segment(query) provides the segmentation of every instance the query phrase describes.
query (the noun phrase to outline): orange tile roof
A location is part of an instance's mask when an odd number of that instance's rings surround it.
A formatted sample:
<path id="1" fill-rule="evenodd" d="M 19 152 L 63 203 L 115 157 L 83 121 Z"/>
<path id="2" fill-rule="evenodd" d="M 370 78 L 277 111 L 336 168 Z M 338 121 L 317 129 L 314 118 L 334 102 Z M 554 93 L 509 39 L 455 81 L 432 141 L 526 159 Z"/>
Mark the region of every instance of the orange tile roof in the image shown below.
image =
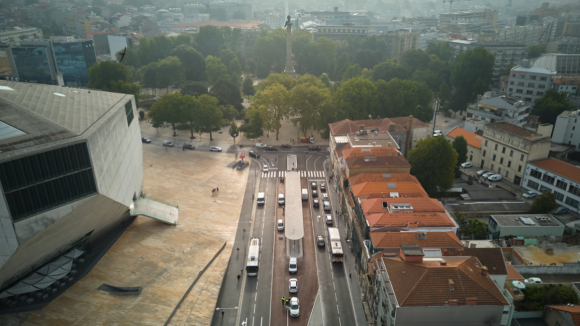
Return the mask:
<path id="1" fill-rule="evenodd" d="M 481 149 L 481 143 L 482 137 L 476 134 L 459 127 L 455 127 L 452 131 L 447 134 L 447 136 L 454 139 L 460 135 L 464 137 L 468 144 L 469 145 L 478 149 Z"/>
<path id="2" fill-rule="evenodd" d="M 542 168 L 569 179 L 580 183 L 580 168 L 565 162 L 552 158 L 550 158 L 531 162 L 529 163 L 538 167 Z"/>
<path id="3" fill-rule="evenodd" d="M 442 256 L 473 256 L 477 257 L 480 262 L 488 268 L 489 274 L 494 275 L 508 275 L 508 273 L 503 253 L 501 248 L 463 248 L 456 249 L 442 249 Z"/>
<path id="4" fill-rule="evenodd" d="M 354 196 L 357 197 L 368 194 L 375 193 L 379 195 L 372 198 L 378 198 L 384 196 L 388 199 L 391 192 L 398 192 L 400 197 L 404 197 L 408 193 L 419 193 L 424 195 L 424 197 L 429 197 L 421 185 L 413 182 L 394 182 L 394 188 L 388 188 L 391 183 L 381 182 L 365 182 L 367 183 L 362 183 L 351 186 L 352 191 Z"/>
<path id="5" fill-rule="evenodd" d="M 407 173 L 387 173 L 388 177 L 385 177 L 385 173 L 361 173 L 354 176 L 349 177 L 348 180 L 351 186 L 359 183 L 370 182 L 412 182 L 419 183 L 415 176 L 411 175 Z"/>
<path id="6" fill-rule="evenodd" d="M 554 309 L 570 313 L 571 316 L 575 326 L 580 326 L 580 306 L 578 305 L 571 306 L 565 305 L 549 305 L 551 306 L 546 306 L 547 308 Z"/>
<path id="7" fill-rule="evenodd" d="M 405 262 L 399 258 L 382 258 L 397 300 L 401 307 L 444 306 L 451 300 L 456 300 L 458 306 L 466 305 L 467 298 L 475 298 L 476 305 L 498 305 L 503 306 L 510 305 L 489 276 L 483 276 L 480 272 L 481 262 L 475 257 L 445 257 L 446 265 L 441 266 L 439 261 L 424 261 L 420 263 Z M 449 280 L 454 281 L 454 290 L 449 290 Z"/>
<path id="8" fill-rule="evenodd" d="M 361 204 L 364 214 L 382 213 L 386 213 L 389 211 L 383 207 L 383 201 L 388 202 L 388 205 L 395 204 L 411 204 L 413 208 L 413 212 L 445 212 L 445 210 L 441 204 L 437 199 L 429 198 L 400 198 L 376 198 L 363 200 Z"/>
<path id="9" fill-rule="evenodd" d="M 511 280 L 524 280 L 524 277 L 510 264 L 506 264 L 506 267 L 508 274 L 507 278 L 506 276 L 506 281 Z"/>
<path id="10" fill-rule="evenodd" d="M 391 147 L 357 147 L 343 150 L 342 154 L 348 167 L 351 168 L 387 167 L 398 168 L 410 168 L 411 167 L 406 158 L 395 149 Z M 369 160 L 368 157 L 373 157 L 373 160 Z"/>
<path id="11" fill-rule="evenodd" d="M 210 21 L 186 22 L 181 23 L 171 26 L 171 28 L 184 28 L 191 27 L 214 26 L 219 26 L 217 27 L 227 26 L 233 28 L 255 28 L 263 22 L 261 21 L 240 21 L 236 20 L 230 21 L 218 21 L 212 20 Z"/>
<path id="12" fill-rule="evenodd" d="M 384 213 L 382 214 L 378 213 L 376 214 L 370 214 L 366 215 L 367 222 L 371 228 L 377 228 L 391 225 L 394 226 L 407 228 L 410 223 L 418 222 L 418 227 L 457 227 L 451 220 L 449 216 L 445 213 Z"/>
<path id="13" fill-rule="evenodd" d="M 399 124 L 406 127 L 407 126 L 409 121 L 409 117 L 398 117 L 396 118 L 390 118 L 391 121 L 397 124 Z M 419 128 L 428 127 L 429 125 L 423 122 L 418 119 L 413 117 L 412 120 L 411 124 L 411 128 Z"/>
<path id="14" fill-rule="evenodd" d="M 408 121 L 409 117 L 398 117 L 396 118 L 370 119 L 366 120 L 353 120 L 347 119 L 329 124 L 331 135 L 335 136 L 339 135 L 354 134 L 358 131 L 360 125 L 364 126 L 364 129 L 372 129 L 377 128 L 381 131 L 389 131 L 391 124 L 394 124 L 395 131 L 405 131 L 408 125 Z M 413 118 L 411 128 L 427 127 L 428 125 L 415 118 Z"/>
<path id="15" fill-rule="evenodd" d="M 374 248 L 398 248 L 403 244 L 417 244 L 422 248 L 439 248 L 462 247 L 462 244 L 453 232 L 426 232 L 426 239 L 418 239 L 418 232 L 379 232 L 371 231 L 370 235 Z"/>
<path id="16" fill-rule="evenodd" d="M 575 79 L 566 78 L 560 77 L 562 78 L 555 78 L 553 81 L 554 83 L 559 85 L 563 85 L 567 82 L 572 81 L 572 84 L 570 85 L 580 85 L 580 81 Z"/>

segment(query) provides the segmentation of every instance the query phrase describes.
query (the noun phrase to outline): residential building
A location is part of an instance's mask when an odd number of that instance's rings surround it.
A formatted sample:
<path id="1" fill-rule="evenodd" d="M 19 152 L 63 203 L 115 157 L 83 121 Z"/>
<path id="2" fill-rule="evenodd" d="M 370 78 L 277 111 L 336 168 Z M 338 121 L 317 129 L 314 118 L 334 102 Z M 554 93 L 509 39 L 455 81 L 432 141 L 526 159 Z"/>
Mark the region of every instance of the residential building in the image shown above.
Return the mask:
<path id="1" fill-rule="evenodd" d="M 150 18 L 143 16 L 134 16 L 129 24 L 129 28 L 134 32 L 138 32 L 142 34 L 149 39 L 151 39 L 155 36 L 160 34 L 159 28 L 156 22 L 152 21 Z"/>
<path id="2" fill-rule="evenodd" d="M 313 33 L 314 41 L 317 41 L 319 38 L 324 37 L 331 39 L 335 41 L 340 41 L 345 40 L 349 37 L 352 37 L 361 39 L 366 37 L 373 33 L 373 27 L 369 26 L 363 26 L 357 25 L 353 23 L 345 23 L 341 25 L 320 25 L 316 27 Z"/>
<path id="3" fill-rule="evenodd" d="M 580 324 L 580 305 L 569 304 L 567 305 L 549 305 L 545 306 L 543 316 L 545 323 L 549 326 L 575 326 Z M 575 286 L 573 284 L 573 289 Z"/>
<path id="4" fill-rule="evenodd" d="M 384 40 L 387 44 L 385 57 L 388 59 L 400 58 L 404 52 L 415 49 L 419 49 L 419 43 L 420 33 L 414 33 L 408 30 L 397 30 L 395 31 L 389 31 L 385 33 L 378 36 L 378 38 Z"/>
<path id="5" fill-rule="evenodd" d="M 549 124 L 544 124 L 538 127 L 539 132 L 534 132 L 524 128 L 505 122 L 485 124 L 481 150 L 482 150 L 480 167 L 488 171 L 502 175 L 502 178 L 518 186 L 521 184 L 524 175 L 527 162 L 548 157 L 551 144 L 551 140 L 550 136 L 553 126 Z"/>
<path id="6" fill-rule="evenodd" d="M 542 98 L 547 90 L 551 88 L 552 78 L 556 73 L 555 71 L 535 66 L 531 66 L 529 60 L 522 60 L 522 64 L 514 67 L 511 69 L 508 88 L 508 94 L 511 96 L 529 103 L 533 106 L 533 102 L 538 98 Z"/>
<path id="7" fill-rule="evenodd" d="M 45 264 L 64 257 L 72 248 L 82 248 L 103 236 L 129 216 L 128 212 L 133 202 L 143 191 L 143 159 L 140 133 L 134 96 L 123 94 L 46 85 L 0 81 L 0 124 L 4 131 L 0 137 L 0 263 L 0 297 L 6 297 L 6 290 Z M 69 266 L 61 277 L 67 276 L 71 270 Z"/>
<path id="8" fill-rule="evenodd" d="M 264 16 L 264 24 L 268 25 L 270 29 L 275 29 L 281 27 L 280 24 L 280 18 L 278 13 L 270 13 Z"/>
<path id="9" fill-rule="evenodd" d="M 366 216 L 366 222 L 368 223 L 369 231 L 386 232 L 385 228 L 389 229 L 394 227 L 400 231 L 398 232 L 450 232 L 454 234 L 456 233 L 459 226 L 447 213 L 415 213 L 411 214 L 407 213 L 384 213 L 382 214 L 370 214 Z"/>
<path id="10" fill-rule="evenodd" d="M 459 127 L 455 127 L 445 136 L 448 140 L 450 142 L 454 141 L 458 136 L 463 136 L 467 143 L 467 160 L 472 163 L 476 165 L 480 161 L 481 149 L 481 145 L 482 137 L 474 133 Z"/>
<path id="11" fill-rule="evenodd" d="M 560 92 L 567 92 L 569 96 L 576 96 L 580 95 L 580 78 L 576 77 L 577 78 L 566 78 L 559 76 L 561 77 L 553 77 L 552 88 Z"/>
<path id="12" fill-rule="evenodd" d="M 575 54 L 580 54 L 580 38 L 574 37 L 576 38 L 570 37 L 562 37 L 548 43 L 546 47 L 546 52 L 549 53 Z"/>
<path id="13" fill-rule="evenodd" d="M 484 128 L 485 126 L 485 121 L 484 121 L 480 119 L 471 117 L 471 118 L 467 117 L 464 124 L 464 129 L 468 131 L 469 132 L 475 133 L 479 135 L 478 133 L 481 133 L 480 137 L 481 136 Z"/>
<path id="14" fill-rule="evenodd" d="M 488 274 L 488 269 L 475 257 L 427 257 L 418 245 L 401 245 L 399 257 L 388 256 L 377 258 L 376 283 L 376 325 L 401 326 L 425 324 L 432 324 L 456 326 L 465 325 L 510 325 L 513 312 L 512 299 L 507 290 L 499 289 Z"/>
<path id="15" fill-rule="evenodd" d="M 508 215 L 490 215 L 488 225 L 488 230 L 494 238 L 503 238 L 509 236 L 537 237 L 562 236 L 565 228 L 563 224 L 550 214 L 512 214 Z"/>
<path id="16" fill-rule="evenodd" d="M 480 261 L 482 265 L 486 266 L 488 270 L 488 274 L 499 289 L 505 288 L 503 287 L 509 274 L 503 253 L 501 248 L 492 247 L 492 248 L 463 247 L 461 248 L 449 248 L 441 249 L 442 257 L 451 256 L 466 257 L 471 256 L 475 257 Z"/>
<path id="17" fill-rule="evenodd" d="M 200 3 L 196 3 L 190 4 L 192 3 L 188 4 L 183 4 L 183 8 L 184 22 L 193 22 L 200 21 L 200 19 L 199 15 L 200 11 L 205 11 L 206 7 L 202 4 Z"/>
<path id="18" fill-rule="evenodd" d="M 446 248 L 456 248 L 458 249 L 463 247 L 461 242 L 454 233 L 450 231 L 444 232 L 388 232 L 372 231 L 370 235 L 373 250 L 395 249 L 399 249 L 401 245 L 411 245 L 416 244 L 420 246 L 424 253 L 426 252 L 430 252 L 430 256 L 441 256 L 441 249 Z"/>
<path id="19" fill-rule="evenodd" d="M 553 143 L 572 145 L 575 146 L 575 151 L 580 151 L 580 109 L 574 111 L 565 111 L 560 114 L 557 119 L 552 138 Z M 575 131 L 576 127 L 579 127 L 579 131 Z"/>
<path id="20" fill-rule="evenodd" d="M 133 15 L 125 14 L 117 14 L 111 18 L 111 23 L 115 25 L 118 28 L 129 26 L 133 17 L 131 16 Z"/>
<path id="21" fill-rule="evenodd" d="M 580 76 L 580 54 L 568 54 L 548 53 L 543 55 L 533 61 L 533 67 L 546 69 L 554 72 L 558 74 L 558 76 Z"/>
<path id="22" fill-rule="evenodd" d="M 542 4 L 540 8 L 535 9 L 533 12 L 534 15 L 538 15 L 540 19 L 541 18 L 548 17 L 548 16 L 553 17 L 557 17 L 558 15 L 558 9 L 553 9 L 549 8 L 549 2 L 546 2 Z"/>
<path id="23" fill-rule="evenodd" d="M 572 165 L 557 159 L 551 158 L 529 162 L 526 166 L 526 172 L 523 186 L 525 189 L 534 191 L 538 193 L 551 192 L 554 194 L 557 203 L 562 206 L 578 212 L 580 205 L 580 167 Z"/>
<path id="24" fill-rule="evenodd" d="M 445 210 L 441 203 L 436 199 L 432 198 L 418 197 L 412 198 L 411 197 L 405 198 L 400 196 L 391 198 L 389 195 L 389 198 L 374 198 L 366 199 L 361 202 L 361 207 L 365 215 L 369 214 L 384 213 L 394 213 L 400 211 L 411 213 L 427 213 L 434 212 L 445 213 Z M 374 179 L 382 180 L 384 182 L 396 182 L 397 178 L 397 175 L 413 177 L 412 175 L 406 174 L 388 174 L 388 177 L 382 177 L 382 174 L 359 174 L 348 179 L 351 187 L 357 184 L 357 178 L 357 177 L 362 176 L 359 180 L 363 180 L 368 178 L 371 176 L 376 176 Z M 419 182 L 415 180 L 407 182 Z"/>
<path id="25" fill-rule="evenodd" d="M 539 22 L 534 22 L 531 24 L 523 26 L 497 27 L 482 31 L 479 35 L 478 40 L 484 42 L 515 42 L 519 44 L 523 44 L 526 46 L 536 45 L 542 42 L 546 42 L 549 37 L 549 34 L 545 32 L 548 26 Z"/>
<path id="26" fill-rule="evenodd" d="M 439 29 L 444 30 L 452 25 L 493 25 L 497 24 L 497 20 L 498 12 L 495 10 L 483 10 L 479 11 L 455 11 L 443 13 L 439 14 Z"/>
<path id="27" fill-rule="evenodd" d="M 515 97 L 502 95 L 502 96 L 481 100 L 477 102 L 477 106 L 470 105 L 467 110 L 468 116 L 477 118 L 488 123 L 504 121 L 519 126 L 524 126 L 526 123 L 527 117 L 531 111 L 531 104 L 527 103 L 520 99 Z M 510 84 L 515 82 L 511 80 Z"/>
<path id="28" fill-rule="evenodd" d="M 396 149 L 392 147 L 360 147 L 356 148 L 351 148 L 340 151 L 342 155 L 336 159 L 341 163 L 339 169 L 346 178 L 361 173 L 409 173 L 411 167 L 403 155 Z"/>
<path id="29" fill-rule="evenodd" d="M 43 37 L 42 30 L 34 27 L 26 27 L 22 28 L 18 27 L 15 27 L 10 29 L 0 31 L 0 43 L 5 44 L 12 45 L 16 45 L 22 40 L 26 40 L 39 39 Z"/>
<path id="30" fill-rule="evenodd" d="M 237 20 L 229 21 L 220 21 L 213 20 L 209 21 L 199 21 L 192 23 L 186 23 L 188 22 L 181 23 L 171 26 L 171 31 L 179 31 L 184 32 L 190 29 L 197 29 L 204 26 L 214 26 L 218 27 L 227 26 L 231 28 L 238 28 L 242 30 L 251 29 L 255 29 L 258 25 L 262 24 L 262 21 L 241 21 Z"/>
<path id="31" fill-rule="evenodd" d="M 339 11 L 339 7 L 334 7 L 334 11 L 312 11 L 309 13 L 311 17 L 316 19 L 322 22 L 326 25 L 340 25 L 352 23 L 359 25 L 370 26 L 370 18 L 365 14 L 352 14 L 347 11 Z"/>
<path id="32" fill-rule="evenodd" d="M 220 1 L 218 2 L 209 2 L 209 10 L 216 10 L 221 9 L 225 10 L 226 14 L 226 19 L 230 20 L 234 19 L 234 13 L 239 12 L 243 13 L 245 17 L 245 20 L 253 20 L 253 12 L 252 3 L 246 2 L 242 2 L 230 1 L 232 2 L 224 1 Z"/>

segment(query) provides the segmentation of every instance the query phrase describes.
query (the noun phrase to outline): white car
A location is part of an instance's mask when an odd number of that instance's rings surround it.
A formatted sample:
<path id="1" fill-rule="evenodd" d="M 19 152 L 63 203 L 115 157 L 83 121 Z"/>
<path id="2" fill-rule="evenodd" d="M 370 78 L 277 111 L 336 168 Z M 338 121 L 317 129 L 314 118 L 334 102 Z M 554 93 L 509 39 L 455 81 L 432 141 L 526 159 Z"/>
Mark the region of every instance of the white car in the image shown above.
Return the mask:
<path id="1" fill-rule="evenodd" d="M 438 136 L 442 135 L 442 134 L 441 130 L 434 130 L 433 136 L 436 137 L 434 136 Z"/>
<path id="2" fill-rule="evenodd" d="M 495 174 L 490 176 L 486 179 L 489 181 L 500 181 L 502 178 L 503 177 L 499 174 Z"/>
<path id="3" fill-rule="evenodd" d="M 329 199 L 328 198 L 328 194 L 324 193 L 323 195 L 322 193 L 322 198 L 323 202 L 324 200 L 328 201 Z"/>
<path id="4" fill-rule="evenodd" d="M 263 172 L 268 172 L 269 170 L 268 165 L 264 164 L 263 167 Z"/>
<path id="5" fill-rule="evenodd" d="M 256 143 L 256 148 L 263 148 L 267 147 L 267 145 L 263 143 Z"/>
<path id="6" fill-rule="evenodd" d="M 292 278 L 290 279 L 289 280 L 289 293 L 297 293 L 298 289 L 297 279 L 296 278 Z"/>
<path id="7" fill-rule="evenodd" d="M 327 214 L 326 217 L 326 223 L 327 225 L 331 225 L 333 224 L 332 217 L 330 214 Z"/>
<path id="8" fill-rule="evenodd" d="M 465 162 L 461 164 L 461 167 L 464 168 L 471 168 L 473 166 L 471 162 Z"/>
<path id="9" fill-rule="evenodd" d="M 481 176 L 486 173 L 487 173 L 489 172 L 485 170 L 481 170 L 476 173 L 478 175 L 476 176 Z"/>
<path id="10" fill-rule="evenodd" d="M 483 179 L 486 179 L 491 176 L 495 174 L 492 172 L 488 172 L 484 174 L 481 176 Z"/>
<path id="11" fill-rule="evenodd" d="M 277 222 L 277 230 L 280 231 L 284 231 L 284 224 L 282 219 L 279 219 Z"/>
<path id="12" fill-rule="evenodd" d="M 164 140 L 163 142 L 163 146 L 169 147 L 173 147 L 174 145 L 173 143 L 167 140 Z"/>
<path id="13" fill-rule="evenodd" d="M 524 283 L 542 283 L 542 280 L 539 278 L 533 277 L 531 278 L 526 279 L 525 278 Z"/>
<path id="14" fill-rule="evenodd" d="M 290 306 L 289 308 L 291 317 L 298 317 L 299 315 L 299 302 L 298 298 L 294 297 L 292 297 L 290 301 Z"/>
<path id="15" fill-rule="evenodd" d="M 521 196 L 524 198 L 529 199 L 536 197 L 537 194 L 536 193 L 532 191 L 529 191 L 525 193 Z"/>
<path id="16" fill-rule="evenodd" d="M 290 257 L 289 262 L 289 273 L 293 274 L 297 273 L 297 258 L 295 257 Z"/>
<path id="17" fill-rule="evenodd" d="M 222 148 L 220 147 L 214 146 L 210 146 L 210 151 L 222 152 Z"/>

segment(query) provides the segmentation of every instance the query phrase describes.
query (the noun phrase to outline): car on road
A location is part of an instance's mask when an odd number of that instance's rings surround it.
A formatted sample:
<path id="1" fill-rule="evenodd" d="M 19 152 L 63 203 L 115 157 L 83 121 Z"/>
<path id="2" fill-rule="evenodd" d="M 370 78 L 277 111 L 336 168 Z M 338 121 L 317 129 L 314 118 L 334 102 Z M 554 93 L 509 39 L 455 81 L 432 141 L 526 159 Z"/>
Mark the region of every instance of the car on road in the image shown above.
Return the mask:
<path id="1" fill-rule="evenodd" d="M 330 214 L 327 214 L 326 217 L 326 223 L 327 225 L 331 225 L 333 224 L 332 217 Z"/>
<path id="2" fill-rule="evenodd" d="M 280 231 L 284 231 L 284 224 L 282 219 L 278 219 L 277 222 L 277 230 Z"/>
<path id="3" fill-rule="evenodd" d="M 481 176 L 486 173 L 487 173 L 489 172 L 485 170 L 481 170 L 476 173 L 477 176 Z"/>
<path id="4" fill-rule="evenodd" d="M 436 137 L 434 136 L 438 136 L 442 135 L 442 134 L 441 130 L 434 130 L 433 136 Z"/>
<path id="5" fill-rule="evenodd" d="M 319 151 L 320 149 L 320 147 L 318 146 L 309 146 L 308 149 L 308 151 Z"/>
<path id="6" fill-rule="evenodd" d="M 322 199 L 328 201 L 329 199 L 328 194 L 324 193 L 326 194 L 322 194 Z"/>
<path id="7" fill-rule="evenodd" d="M 318 246 L 320 247 L 324 247 L 325 245 L 325 240 L 323 236 L 320 235 L 316 237 L 316 241 Z"/>
<path id="8" fill-rule="evenodd" d="M 142 138 L 142 143 L 151 143 L 151 140 L 147 138 Z"/>
<path id="9" fill-rule="evenodd" d="M 283 144 L 282 143 L 281 148 L 285 148 L 289 149 L 292 147 L 288 144 Z"/>
<path id="10" fill-rule="evenodd" d="M 530 277 L 532 278 L 524 279 L 524 283 L 542 283 L 542 280 L 540 278 L 534 277 Z"/>
<path id="11" fill-rule="evenodd" d="M 289 293 L 297 293 L 298 289 L 297 279 L 296 278 L 292 278 L 290 279 L 289 280 Z"/>
<path id="12" fill-rule="evenodd" d="M 248 155 L 251 157 L 256 158 L 260 158 L 260 154 L 256 153 L 258 152 L 253 151 L 249 151 Z"/>
<path id="13" fill-rule="evenodd" d="M 567 213 L 568 213 L 569 209 L 565 207 L 561 206 L 559 206 L 559 207 L 551 212 L 552 214 L 557 215 L 561 215 Z"/>
<path id="14" fill-rule="evenodd" d="M 319 200 L 318 198 L 314 198 L 313 201 L 313 207 L 318 208 L 319 206 Z"/>
<path id="15" fill-rule="evenodd" d="M 277 148 L 273 146 L 266 146 L 265 149 L 267 151 L 277 151 Z"/>
<path id="16" fill-rule="evenodd" d="M 289 260 L 289 273 L 293 274 L 297 272 L 297 258 L 295 257 L 291 257 Z"/>
<path id="17" fill-rule="evenodd" d="M 174 145 L 173 143 L 167 140 L 164 140 L 163 142 L 163 146 L 169 147 L 173 147 Z"/>
<path id="18" fill-rule="evenodd" d="M 471 162 L 465 162 L 461 164 L 461 167 L 464 168 L 471 168 L 473 166 Z"/>
<path id="19" fill-rule="evenodd" d="M 289 308 L 291 317 L 299 317 L 299 302 L 298 298 L 294 297 L 292 297 L 290 301 L 290 306 Z"/>
<path id="20" fill-rule="evenodd" d="M 329 211 L 331 210 L 330 203 L 329 201 L 325 200 L 324 202 L 323 200 L 324 209 L 325 211 Z"/>
<path id="21" fill-rule="evenodd" d="M 312 182 L 311 184 L 311 188 L 312 190 L 316 190 L 317 188 L 317 183 L 316 182 Z"/>
<path id="22" fill-rule="evenodd" d="M 317 198 L 318 196 L 317 190 L 312 190 L 312 196 L 313 198 Z"/>
<path id="23" fill-rule="evenodd" d="M 500 181 L 502 178 L 503 177 L 499 174 L 495 174 L 490 176 L 486 179 L 489 181 Z"/>
<path id="24" fill-rule="evenodd" d="M 210 146 L 210 151 L 222 152 L 222 148 L 220 147 L 214 146 Z"/>
<path id="25" fill-rule="evenodd" d="M 255 147 L 258 148 L 263 148 L 267 147 L 267 145 L 263 143 L 256 143 Z"/>
<path id="26" fill-rule="evenodd" d="M 185 143 L 183 145 L 183 149 L 188 149 L 195 150 L 195 146 L 191 144 Z"/>
<path id="27" fill-rule="evenodd" d="M 280 193 L 278 197 L 279 198 L 278 201 L 279 205 L 284 205 L 285 203 L 285 198 L 283 193 Z"/>
<path id="28" fill-rule="evenodd" d="M 492 172 L 487 172 L 481 176 L 483 179 L 486 179 L 491 176 L 495 174 Z"/>
<path id="29" fill-rule="evenodd" d="M 529 191 L 525 193 L 521 196 L 526 199 L 530 199 L 536 197 L 537 194 L 536 193 L 532 191 Z"/>
<path id="30" fill-rule="evenodd" d="M 263 172 L 269 172 L 269 169 L 267 164 L 264 164 L 263 167 Z"/>
<path id="31" fill-rule="evenodd" d="M 327 191 L 326 190 L 326 186 L 325 182 L 322 182 L 320 185 L 320 190 L 323 192 Z"/>

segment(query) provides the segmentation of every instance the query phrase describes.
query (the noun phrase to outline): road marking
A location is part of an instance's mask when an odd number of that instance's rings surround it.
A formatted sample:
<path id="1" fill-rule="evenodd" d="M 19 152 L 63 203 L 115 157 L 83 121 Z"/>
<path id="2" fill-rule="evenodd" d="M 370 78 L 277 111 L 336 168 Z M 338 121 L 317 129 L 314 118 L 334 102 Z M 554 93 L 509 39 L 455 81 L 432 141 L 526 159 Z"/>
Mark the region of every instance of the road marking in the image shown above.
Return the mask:
<path id="1" fill-rule="evenodd" d="M 338 302 L 338 301 L 337 297 L 336 292 L 334 293 L 336 302 Z M 338 308 L 338 305 L 337 306 Z"/>
<path id="2" fill-rule="evenodd" d="M 255 301 L 257 301 L 257 292 L 255 295 Z"/>
<path id="3" fill-rule="evenodd" d="M 339 316 L 339 325 L 341 326 L 341 320 Z"/>
<path id="4" fill-rule="evenodd" d="M 340 314 L 340 312 L 338 304 L 337 305 L 337 313 Z M 336 296 L 336 295 L 335 294 L 335 296 Z"/>
<path id="5" fill-rule="evenodd" d="M 252 319 L 252 326 L 254 325 L 254 316 Z"/>
<path id="6" fill-rule="evenodd" d="M 263 317 L 261 317 L 260 325 L 262 326 L 263 322 Z"/>

